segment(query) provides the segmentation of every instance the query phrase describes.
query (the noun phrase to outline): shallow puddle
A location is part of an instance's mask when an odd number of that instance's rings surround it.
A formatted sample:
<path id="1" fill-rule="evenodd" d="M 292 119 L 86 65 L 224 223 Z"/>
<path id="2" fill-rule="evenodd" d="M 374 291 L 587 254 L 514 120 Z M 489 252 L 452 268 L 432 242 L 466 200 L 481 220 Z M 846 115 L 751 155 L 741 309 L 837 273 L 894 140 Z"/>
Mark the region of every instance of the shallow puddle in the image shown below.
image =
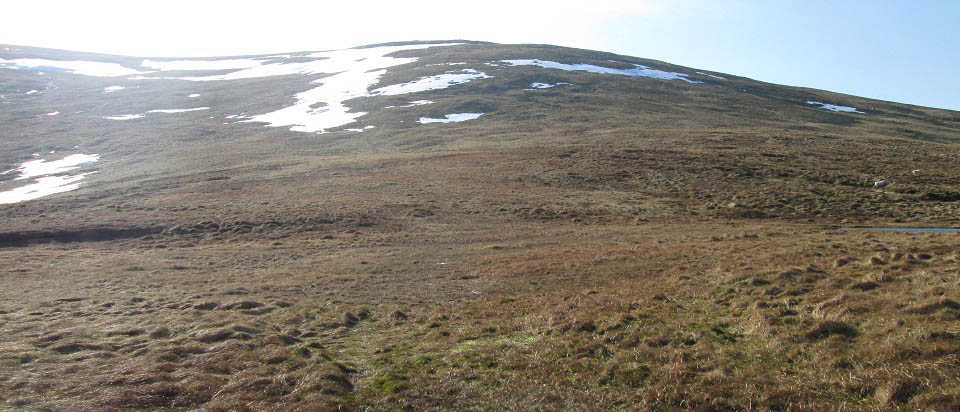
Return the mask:
<path id="1" fill-rule="evenodd" d="M 899 232 L 908 233 L 960 233 L 960 228 L 930 228 L 908 227 L 857 227 L 853 228 L 846 228 L 852 230 L 881 231 Z"/>

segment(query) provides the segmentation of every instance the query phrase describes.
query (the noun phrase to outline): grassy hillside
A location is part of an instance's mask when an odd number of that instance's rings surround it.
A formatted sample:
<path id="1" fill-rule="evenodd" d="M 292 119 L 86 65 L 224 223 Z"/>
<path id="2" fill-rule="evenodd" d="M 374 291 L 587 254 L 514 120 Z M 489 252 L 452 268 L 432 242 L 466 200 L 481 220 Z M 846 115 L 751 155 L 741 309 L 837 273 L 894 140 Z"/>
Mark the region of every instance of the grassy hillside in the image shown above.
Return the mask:
<path id="1" fill-rule="evenodd" d="M 0 404 L 3 410 L 740 410 L 955 410 L 960 401 L 960 235 L 854 231 L 853 226 L 958 226 L 960 113 L 783 86 L 626 56 L 541 45 L 500 45 L 480 42 L 396 52 L 415 61 L 386 68 L 374 88 L 471 69 L 489 76 L 442 89 L 349 99 L 343 105 L 367 115 L 318 135 L 239 120 L 287 107 L 334 73 L 294 74 L 219 81 L 136 79 L 0 68 L 0 173 L 36 157 L 51 160 L 70 153 L 101 154 L 78 190 L 0 206 Z M 702 83 L 504 64 L 510 59 L 535 59 L 627 70 L 639 64 Z M 10 46 L 0 59 L 78 60 L 115 63 L 132 70 L 150 71 L 139 59 Z M 144 77 L 197 77 L 229 74 L 227 70 L 143 72 Z M 284 65 L 321 60 L 305 52 L 280 57 L 240 56 Z M 419 124 L 419 118 L 441 118 L 452 113 L 484 113 L 466 122 Z M 807 101 L 852 107 L 863 113 L 831 112 Z M 0 175 L 0 192 L 23 184 L 10 173 Z M 208 107 L 178 114 L 148 111 Z M 104 119 L 124 114 L 144 114 L 131 120 Z M 531 83 L 558 84 L 534 90 Z"/>

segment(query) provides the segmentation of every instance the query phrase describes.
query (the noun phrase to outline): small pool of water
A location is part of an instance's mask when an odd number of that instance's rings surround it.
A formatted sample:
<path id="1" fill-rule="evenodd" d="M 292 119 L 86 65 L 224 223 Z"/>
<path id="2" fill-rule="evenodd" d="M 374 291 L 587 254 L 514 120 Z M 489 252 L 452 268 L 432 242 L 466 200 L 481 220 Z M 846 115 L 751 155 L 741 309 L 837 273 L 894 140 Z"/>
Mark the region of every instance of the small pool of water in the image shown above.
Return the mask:
<path id="1" fill-rule="evenodd" d="M 960 233 L 960 228 L 930 228 L 908 227 L 856 227 L 847 229 L 854 230 L 883 231 L 910 233 Z"/>

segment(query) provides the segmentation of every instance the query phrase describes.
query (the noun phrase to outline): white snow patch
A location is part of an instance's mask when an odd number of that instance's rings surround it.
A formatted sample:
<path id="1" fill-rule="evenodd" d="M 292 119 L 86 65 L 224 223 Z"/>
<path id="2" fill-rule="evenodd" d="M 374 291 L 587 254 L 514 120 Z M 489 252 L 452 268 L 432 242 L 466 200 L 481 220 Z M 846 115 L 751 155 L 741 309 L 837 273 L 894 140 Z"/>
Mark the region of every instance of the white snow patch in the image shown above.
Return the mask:
<path id="1" fill-rule="evenodd" d="M 356 132 L 362 132 L 365 130 L 367 130 L 375 128 L 375 126 L 369 125 L 362 128 L 353 128 L 345 129 L 345 131 Z"/>
<path id="2" fill-rule="evenodd" d="M 372 91 L 368 88 L 378 83 L 386 68 L 414 62 L 417 58 L 394 58 L 387 55 L 398 51 L 457 45 L 462 43 L 447 43 L 443 44 L 425 44 L 338 50 L 313 53 L 302 57 L 317 58 L 313 61 L 288 63 L 282 62 L 257 64 L 243 69 L 220 75 L 189 77 L 133 77 L 138 80 L 173 79 L 192 81 L 217 81 L 297 74 L 301 75 L 330 74 L 312 82 L 319 86 L 295 95 L 296 104 L 271 112 L 254 116 L 244 121 L 264 123 L 271 127 L 289 126 L 294 131 L 324 133 L 329 129 L 352 123 L 366 112 L 352 112 L 343 103 L 350 99 L 375 95 L 389 95 L 436 89 L 462 83 L 474 78 L 487 78 L 485 74 L 477 72 L 467 72 L 445 76 L 422 83 L 416 81 Z"/>
<path id="3" fill-rule="evenodd" d="M 200 94 L 191 94 L 187 97 L 193 98 L 200 97 Z"/>
<path id="4" fill-rule="evenodd" d="M 138 118 L 142 118 L 146 115 L 141 113 L 139 114 L 130 114 L 110 116 L 106 116 L 102 117 L 105 119 L 112 120 L 129 120 Z"/>
<path id="5" fill-rule="evenodd" d="M 81 180 L 87 176 L 96 172 L 90 172 L 69 176 L 48 176 L 37 179 L 35 183 L 28 185 L 19 187 L 6 191 L 0 193 L 0 204 L 8 204 L 21 202 L 59 193 L 75 190 L 79 188 Z"/>
<path id="6" fill-rule="evenodd" d="M 476 119 L 483 115 L 485 113 L 458 113 L 456 114 L 451 114 L 445 115 L 445 118 L 441 119 L 421 117 L 417 122 L 423 124 L 434 123 L 448 123 L 459 122 Z"/>
<path id="7" fill-rule="evenodd" d="M 24 94 L 29 95 L 35 94 L 40 92 L 37 90 L 31 90 L 29 91 Z"/>
<path id="8" fill-rule="evenodd" d="M 444 89 L 456 85 L 466 83 L 472 80 L 492 78 L 484 73 L 471 69 L 465 69 L 458 73 L 450 72 L 438 75 L 423 77 L 410 82 L 387 86 L 372 90 L 371 95 L 396 95 L 421 92 L 431 90 Z"/>
<path id="9" fill-rule="evenodd" d="M 32 160 L 24 162 L 17 168 L 5 171 L 1 174 L 6 174 L 15 172 L 20 174 L 15 180 L 19 180 L 63 173 L 77 168 L 86 164 L 98 161 L 100 156 L 96 154 L 91 155 L 83 154 L 73 154 L 59 160 L 53 161 L 48 161 L 41 159 Z M 40 156 L 35 153 L 35 157 Z"/>
<path id="10" fill-rule="evenodd" d="M 434 104 L 434 102 L 430 100 L 415 100 L 417 101 L 412 101 L 405 105 L 399 106 L 402 107 L 411 107 L 425 105 Z"/>
<path id="11" fill-rule="evenodd" d="M 328 59 L 305 63 L 296 63 L 279 65 L 293 67 L 284 70 L 294 69 L 298 72 L 313 73 L 336 73 L 330 76 L 315 80 L 320 86 L 295 95 L 297 101 L 294 105 L 272 112 L 256 116 L 246 121 L 267 123 L 269 127 L 290 126 L 293 131 L 325 133 L 329 129 L 352 123 L 367 112 L 350 112 L 343 102 L 354 98 L 375 95 L 367 88 L 378 83 L 381 76 L 386 72 L 385 68 L 414 62 L 417 58 L 396 58 L 386 56 L 395 51 L 454 45 L 458 43 L 444 44 L 397 46 L 360 49 L 352 49 L 315 53 L 310 57 L 328 57 Z M 315 108 L 310 107 L 322 103 L 323 106 Z"/>
<path id="12" fill-rule="evenodd" d="M 123 86 L 110 86 L 105 88 L 104 88 L 103 92 L 106 93 L 110 93 L 121 90 L 125 89 L 125 87 Z"/>
<path id="13" fill-rule="evenodd" d="M 514 60 L 502 60 L 500 61 L 515 66 L 537 66 L 545 68 L 569 71 L 586 71 L 591 73 L 624 75 L 636 77 L 645 77 L 662 79 L 667 80 L 681 80 L 691 83 L 703 83 L 698 81 L 688 79 L 687 74 L 675 72 L 670 72 L 653 69 L 642 65 L 634 64 L 635 68 L 631 69 L 616 69 L 587 64 L 567 64 L 536 59 L 516 59 Z"/>
<path id="14" fill-rule="evenodd" d="M 859 111 L 855 107 L 842 106 L 824 103 L 816 101 L 807 101 L 807 104 L 820 105 L 819 108 L 837 112 L 855 113 L 866 114 L 865 112 Z"/>
<path id="15" fill-rule="evenodd" d="M 181 109 L 159 109 L 147 111 L 147 113 L 168 113 L 166 114 L 175 113 L 180 113 L 187 112 L 204 110 L 208 110 L 210 107 L 197 107 L 199 108 Z"/>
<path id="16" fill-rule="evenodd" d="M 162 71 L 193 71 L 216 70 L 245 69 L 255 67 L 261 65 L 264 61 L 253 59 L 224 59 L 222 60 L 188 60 L 158 61 L 144 60 L 141 64 L 142 67 L 146 67 Z"/>
<path id="17" fill-rule="evenodd" d="M 33 70 L 44 72 L 66 72 L 81 75 L 101 77 L 109 77 L 130 75 L 144 73 L 113 63 L 96 62 L 86 61 L 64 61 L 40 59 L 0 59 L 0 68 Z"/>
<path id="18" fill-rule="evenodd" d="M 59 111 L 53 111 L 55 112 L 46 113 L 47 116 L 55 116 L 59 114 Z"/>
<path id="19" fill-rule="evenodd" d="M 570 83 L 564 82 L 559 82 L 555 84 L 543 83 L 535 82 L 530 84 L 530 89 L 526 89 L 528 90 L 537 89 L 543 89 L 550 88 L 561 85 L 570 85 Z"/>
<path id="20" fill-rule="evenodd" d="M 725 78 L 718 76 L 702 72 L 695 72 L 698 74 L 703 75 L 714 78 L 722 80 L 726 80 Z"/>

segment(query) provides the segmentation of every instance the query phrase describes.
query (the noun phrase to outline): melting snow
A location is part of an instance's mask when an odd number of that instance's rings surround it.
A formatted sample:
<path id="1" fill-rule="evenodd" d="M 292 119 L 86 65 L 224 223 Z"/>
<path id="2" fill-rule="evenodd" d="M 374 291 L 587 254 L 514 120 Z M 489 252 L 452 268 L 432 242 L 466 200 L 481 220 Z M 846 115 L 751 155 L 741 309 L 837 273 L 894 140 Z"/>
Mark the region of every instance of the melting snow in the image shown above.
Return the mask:
<path id="1" fill-rule="evenodd" d="M 458 113 L 456 114 L 451 114 L 445 115 L 445 119 L 441 119 L 421 117 L 418 122 L 422 124 L 435 123 L 446 123 L 459 122 L 476 119 L 485 113 Z"/>
<path id="2" fill-rule="evenodd" d="M 855 107 L 842 106 L 824 103 L 816 101 L 807 101 L 807 104 L 820 105 L 819 108 L 837 112 L 855 113 L 866 114 L 865 112 L 859 111 Z"/>
<path id="3" fill-rule="evenodd" d="M 530 88 L 532 89 L 528 89 L 526 90 L 538 89 L 542 89 L 549 88 L 561 85 L 570 85 L 570 83 L 564 82 L 559 82 L 555 84 L 542 83 L 534 82 L 535 83 L 531 83 Z"/>
<path id="4" fill-rule="evenodd" d="M 89 172 L 71 176 L 48 176 L 37 179 L 35 183 L 5 191 L 0 193 L 0 204 L 7 204 L 30 200 L 58 193 L 70 191 L 78 189 L 80 185 L 80 181 L 88 175 L 96 172 Z"/>
<path id="5" fill-rule="evenodd" d="M 55 116 L 59 114 L 59 111 L 53 111 L 55 112 L 46 113 L 47 116 Z"/>
<path id="6" fill-rule="evenodd" d="M 197 107 L 199 108 L 181 109 L 160 109 L 147 111 L 147 113 L 178 113 L 196 111 L 204 110 L 208 110 L 210 107 Z"/>
<path id="7" fill-rule="evenodd" d="M 702 72 L 695 72 L 698 74 L 703 75 L 714 78 L 722 80 L 726 80 L 725 78 L 718 76 Z"/>
<path id="8" fill-rule="evenodd" d="M 159 109 L 147 111 L 146 113 L 130 114 L 110 116 L 104 116 L 103 119 L 114 120 L 128 120 L 140 118 L 144 117 L 148 113 L 161 113 L 168 114 L 188 112 L 204 110 L 208 110 L 210 107 L 197 107 L 199 108 L 181 109 Z"/>
<path id="9" fill-rule="evenodd" d="M 121 90 L 125 89 L 125 87 L 123 86 L 110 86 L 105 88 L 104 88 L 103 92 L 106 93 L 110 93 Z"/>
<path id="10" fill-rule="evenodd" d="M 130 114 L 122 115 L 110 116 L 106 116 L 102 117 L 105 119 L 112 120 L 128 120 L 145 117 L 144 116 L 146 115 L 142 114 Z"/>
<path id="11" fill-rule="evenodd" d="M 193 98 L 198 97 L 201 95 L 199 94 L 190 94 L 188 97 Z"/>
<path id="12" fill-rule="evenodd" d="M 642 65 L 634 64 L 635 69 L 616 69 L 586 64 L 567 64 L 536 59 L 518 59 L 514 60 L 500 60 L 503 62 L 515 66 L 537 66 L 545 68 L 556 69 L 570 71 L 585 71 L 593 73 L 625 75 L 630 76 L 655 78 L 669 80 L 681 80 L 691 83 L 701 83 L 701 82 L 688 79 L 687 74 L 674 72 L 668 72 L 650 68 Z"/>
<path id="13" fill-rule="evenodd" d="M 396 95 L 420 92 L 447 88 L 456 85 L 466 83 L 472 80 L 479 79 L 485 79 L 493 77 L 472 69 L 465 69 L 458 73 L 450 72 L 434 76 L 423 77 L 410 82 L 387 86 L 372 90 L 371 95 Z"/>
<path id="14" fill-rule="evenodd" d="M 64 72 L 82 75 L 102 77 L 107 77 L 122 76 L 143 73 L 136 70 L 125 67 L 118 64 L 111 63 L 84 61 L 63 61 L 39 59 L 0 59 L 0 68 L 33 70 L 43 72 Z"/>
<path id="15" fill-rule="evenodd" d="M 416 100 L 418 101 L 413 101 L 409 102 L 409 104 L 401 106 L 399 107 L 412 107 L 416 106 L 434 104 L 434 102 L 429 100 Z"/>
<path id="16" fill-rule="evenodd" d="M 38 90 L 31 90 L 25 93 L 27 95 L 31 95 L 36 93 L 40 93 L 39 92 Z"/>
<path id="17" fill-rule="evenodd" d="M 7 174 L 12 172 L 16 172 L 20 174 L 15 180 L 19 180 L 41 176 L 57 174 L 72 170 L 85 164 L 95 162 L 100 159 L 100 155 L 72 154 L 60 160 L 48 162 L 42 159 L 32 160 L 22 163 L 20 167 L 3 172 L 2 174 Z M 40 156 L 34 153 L 35 157 Z"/>
<path id="18" fill-rule="evenodd" d="M 75 175 L 55 176 L 99 160 L 100 155 L 73 154 L 59 160 L 48 162 L 42 159 L 31 160 L 23 163 L 18 168 L 6 171 L 1 174 L 20 173 L 14 180 L 35 179 L 33 183 L 6 191 L 0 192 L 0 204 L 10 204 L 58 193 L 79 189 L 80 181 L 86 176 L 96 172 L 91 172 Z M 33 154 L 34 157 L 39 157 L 39 154 Z"/>
<path id="19" fill-rule="evenodd" d="M 244 69 L 255 67 L 261 65 L 264 61 L 253 59 L 226 59 L 222 60 L 190 60 L 158 61 L 144 60 L 140 66 L 156 69 L 162 71 L 192 71 L 215 70 Z"/>
<path id="20" fill-rule="evenodd" d="M 391 95 L 438 89 L 466 82 L 473 79 L 490 77 L 474 70 L 464 70 L 456 74 L 449 73 L 399 85 L 389 86 L 372 91 L 367 89 L 378 83 L 386 68 L 414 62 L 417 58 L 397 58 L 386 56 L 397 51 L 456 45 L 461 43 L 446 43 L 380 47 L 338 50 L 314 53 L 304 56 L 318 60 L 289 63 L 264 63 L 245 68 L 221 75 L 173 78 L 191 81 L 216 81 L 296 74 L 304 75 L 325 74 L 331 75 L 312 81 L 318 87 L 296 94 L 296 104 L 271 112 L 254 116 L 244 121 L 266 123 L 269 127 L 291 126 L 290 130 L 306 132 L 325 132 L 329 129 L 352 123 L 366 112 L 350 112 L 343 102 L 355 98 L 376 95 Z M 170 79 L 162 77 L 140 77 L 133 79 Z M 196 65 L 196 61 L 183 61 Z"/>
<path id="21" fill-rule="evenodd" d="M 356 132 L 362 132 L 365 130 L 367 130 L 375 128 L 375 126 L 369 125 L 362 128 L 355 128 L 345 129 L 345 131 Z"/>

